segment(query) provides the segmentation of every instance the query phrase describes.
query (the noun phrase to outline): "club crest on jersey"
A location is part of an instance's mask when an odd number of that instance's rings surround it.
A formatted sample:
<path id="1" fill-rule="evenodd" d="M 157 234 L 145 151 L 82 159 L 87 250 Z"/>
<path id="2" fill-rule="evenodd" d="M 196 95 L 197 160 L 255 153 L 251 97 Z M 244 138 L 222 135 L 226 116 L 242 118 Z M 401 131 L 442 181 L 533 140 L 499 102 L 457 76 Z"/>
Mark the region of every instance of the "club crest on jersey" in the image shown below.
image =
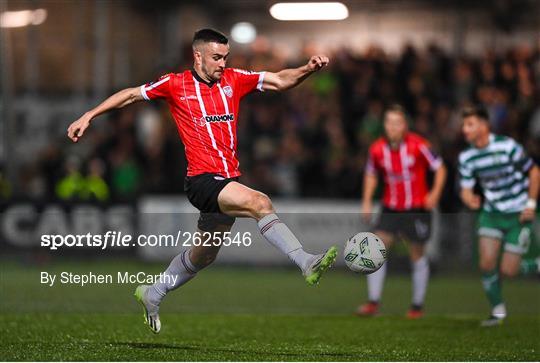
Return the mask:
<path id="1" fill-rule="evenodd" d="M 227 97 L 231 98 L 233 94 L 233 91 L 231 86 L 225 86 L 224 88 L 223 86 L 223 91 Z"/>
<path id="2" fill-rule="evenodd" d="M 221 122 L 230 122 L 234 121 L 234 114 L 230 113 L 230 114 L 213 115 L 209 115 L 201 117 L 198 121 L 199 121 L 199 126 L 204 126 L 208 123 Z"/>

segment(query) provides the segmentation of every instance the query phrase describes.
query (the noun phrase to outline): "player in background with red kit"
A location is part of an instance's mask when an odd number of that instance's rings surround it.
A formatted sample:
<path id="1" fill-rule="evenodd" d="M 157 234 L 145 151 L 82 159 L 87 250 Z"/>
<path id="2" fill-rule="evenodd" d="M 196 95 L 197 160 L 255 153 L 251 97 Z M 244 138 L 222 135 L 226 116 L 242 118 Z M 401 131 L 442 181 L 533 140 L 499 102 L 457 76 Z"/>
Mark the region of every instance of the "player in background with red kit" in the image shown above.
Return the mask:
<path id="1" fill-rule="evenodd" d="M 377 140 L 370 146 L 369 155 L 364 177 L 362 211 L 365 220 L 370 222 L 373 209 L 372 200 L 378 184 L 378 175 L 382 176 L 384 187 L 382 206 L 382 213 L 373 232 L 381 237 L 388 250 L 397 238 L 406 241 L 409 251 L 412 270 L 412 304 L 407 314 L 408 318 L 415 319 L 423 316 L 423 306 L 429 278 L 429 262 L 425 254 L 425 245 L 431 234 L 431 211 L 438 203 L 445 183 L 447 172 L 441 158 L 432 151 L 429 142 L 415 133 L 408 131 L 406 111 L 400 105 L 393 105 L 386 110 L 384 120 L 385 135 Z M 378 313 L 387 267 L 387 262 L 379 270 L 367 276 L 368 288 L 368 302 L 357 309 L 357 316 L 373 316 Z M 428 169 L 435 173 L 432 189 L 428 190 L 427 179 Z"/>
<path id="2" fill-rule="evenodd" d="M 166 278 L 150 286 L 141 284 L 136 290 L 135 295 L 144 308 L 145 322 L 154 333 L 160 332 L 159 306 L 166 294 L 184 284 L 196 276 L 199 271 L 213 262 L 219 251 L 223 233 L 230 231 L 236 217 L 248 217 L 256 220 L 263 236 L 274 246 L 289 257 L 301 270 L 308 284 L 317 284 L 322 275 L 335 261 L 337 250 L 334 246 L 319 255 L 305 252 L 300 242 L 285 224 L 278 218 L 269 197 L 240 183 L 238 179 L 240 174 L 237 152 L 237 125 L 240 100 L 252 91 L 283 91 L 296 86 L 313 73 L 326 66 L 330 60 L 325 56 L 314 56 L 303 66 L 276 72 L 253 72 L 225 67 L 229 54 L 228 37 L 212 29 L 203 29 L 195 32 L 192 45 L 194 61 L 193 69 L 164 75 L 154 82 L 137 87 L 125 89 L 115 94 L 71 124 L 68 129 L 68 136 L 76 143 L 94 118 L 110 110 L 123 107 L 135 102 L 146 100 L 161 99 L 167 102 L 176 124 L 185 149 L 188 166 L 184 189 L 190 202 L 200 211 L 198 226 L 199 232 L 208 232 L 217 237 L 207 246 L 195 246 L 182 252 L 173 259 L 163 275 L 176 278 Z"/>

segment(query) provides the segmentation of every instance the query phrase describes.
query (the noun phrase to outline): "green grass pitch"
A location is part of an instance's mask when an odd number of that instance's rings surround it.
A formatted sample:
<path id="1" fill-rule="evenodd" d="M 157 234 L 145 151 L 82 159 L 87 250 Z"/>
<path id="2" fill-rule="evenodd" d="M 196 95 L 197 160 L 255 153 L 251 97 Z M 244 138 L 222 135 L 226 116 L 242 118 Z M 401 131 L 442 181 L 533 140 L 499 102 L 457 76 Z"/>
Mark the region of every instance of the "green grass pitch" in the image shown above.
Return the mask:
<path id="1" fill-rule="evenodd" d="M 162 307 L 162 333 L 154 336 L 143 324 L 142 312 L 132 296 L 135 285 L 115 285 L 78 287 L 58 285 L 51 288 L 39 285 L 39 271 L 63 271 L 98 272 L 137 271 L 160 272 L 161 265 L 96 260 L 91 262 L 63 262 L 37 267 L 2 261 L 0 269 L 0 359 L 5 360 L 82 360 L 223 361 L 227 360 L 252 361 L 397 361 L 401 360 L 424 361 L 471 360 L 494 361 L 540 361 L 540 292 L 538 279 L 519 279 L 505 283 L 503 288 L 510 315 L 503 326 L 488 329 L 479 327 L 479 321 L 487 316 L 488 306 L 483 296 L 478 275 L 433 276 L 428 293 L 426 318 L 418 321 L 409 321 L 404 318 L 410 295 L 410 279 L 406 276 L 390 275 L 385 288 L 382 317 L 363 319 L 351 315 L 358 303 L 365 299 L 365 278 L 344 270 L 330 270 L 318 287 L 307 287 L 296 270 L 276 268 L 261 269 L 213 267 L 200 273 L 196 279 L 168 296 Z"/>

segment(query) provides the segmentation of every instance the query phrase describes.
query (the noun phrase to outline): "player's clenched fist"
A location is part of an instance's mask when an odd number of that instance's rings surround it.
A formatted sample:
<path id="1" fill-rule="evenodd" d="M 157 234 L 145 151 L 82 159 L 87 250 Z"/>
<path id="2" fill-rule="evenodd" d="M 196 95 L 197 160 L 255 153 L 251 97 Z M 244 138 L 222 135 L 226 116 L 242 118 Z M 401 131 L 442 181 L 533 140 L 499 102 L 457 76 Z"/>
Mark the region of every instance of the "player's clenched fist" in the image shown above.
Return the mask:
<path id="1" fill-rule="evenodd" d="M 68 131 L 68 136 L 73 142 L 77 142 L 80 137 L 84 134 L 84 132 L 88 127 L 90 123 L 90 119 L 85 116 L 83 116 L 71 124 L 68 128 L 67 133 Z"/>
<path id="2" fill-rule="evenodd" d="M 527 208 L 522 211 L 522 212 L 519 219 L 521 223 L 530 222 L 528 221 L 533 221 L 535 217 L 535 209 L 533 208 Z"/>
<path id="3" fill-rule="evenodd" d="M 309 61 L 307 65 L 311 71 L 317 71 L 325 66 L 329 63 L 329 58 L 325 56 L 321 55 L 322 56 L 316 55 L 318 56 L 312 56 Z"/>

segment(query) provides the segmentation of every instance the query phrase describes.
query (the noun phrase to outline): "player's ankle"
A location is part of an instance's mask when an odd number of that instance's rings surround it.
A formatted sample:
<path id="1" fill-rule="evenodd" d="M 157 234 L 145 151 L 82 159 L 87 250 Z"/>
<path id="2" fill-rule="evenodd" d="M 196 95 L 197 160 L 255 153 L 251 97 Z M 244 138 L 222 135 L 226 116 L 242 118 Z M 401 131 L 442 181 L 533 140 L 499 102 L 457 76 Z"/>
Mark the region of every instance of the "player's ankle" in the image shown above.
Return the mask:
<path id="1" fill-rule="evenodd" d="M 307 253 L 301 247 L 297 249 L 288 253 L 288 258 L 292 261 L 300 268 L 303 273 L 305 273 L 310 266 L 313 261 L 313 259 L 314 255 Z"/>
<path id="2" fill-rule="evenodd" d="M 502 302 L 492 307 L 491 315 L 494 317 L 501 319 L 505 318 L 507 315 L 506 307 L 504 303 Z"/>
<path id="3" fill-rule="evenodd" d="M 150 286 L 145 292 L 145 298 L 147 302 L 155 306 L 159 306 L 161 302 L 165 295 L 166 294 L 163 294 L 159 291 L 153 286 Z"/>
<path id="4" fill-rule="evenodd" d="M 413 311 L 422 311 L 423 309 L 423 304 L 418 304 L 412 303 L 410 306 L 410 310 Z"/>

